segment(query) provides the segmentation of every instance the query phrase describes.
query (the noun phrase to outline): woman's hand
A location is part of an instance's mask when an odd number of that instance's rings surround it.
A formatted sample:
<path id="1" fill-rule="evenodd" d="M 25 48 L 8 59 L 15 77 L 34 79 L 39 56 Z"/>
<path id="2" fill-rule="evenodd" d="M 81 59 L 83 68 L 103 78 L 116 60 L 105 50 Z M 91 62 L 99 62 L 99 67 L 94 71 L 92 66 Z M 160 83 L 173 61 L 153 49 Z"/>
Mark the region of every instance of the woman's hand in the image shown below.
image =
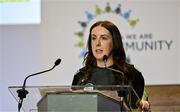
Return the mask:
<path id="1" fill-rule="evenodd" d="M 142 100 L 138 103 L 140 104 L 138 106 L 142 112 L 151 112 L 150 105 L 148 101 Z"/>

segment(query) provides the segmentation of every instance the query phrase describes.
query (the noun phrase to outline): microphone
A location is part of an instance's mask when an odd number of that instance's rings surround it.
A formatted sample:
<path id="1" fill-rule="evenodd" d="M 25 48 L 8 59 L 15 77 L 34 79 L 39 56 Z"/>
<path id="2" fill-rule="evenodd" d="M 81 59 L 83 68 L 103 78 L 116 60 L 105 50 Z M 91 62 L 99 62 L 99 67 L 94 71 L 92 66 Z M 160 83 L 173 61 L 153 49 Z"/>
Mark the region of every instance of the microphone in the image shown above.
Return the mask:
<path id="1" fill-rule="evenodd" d="M 106 69 L 107 67 L 107 60 L 108 58 L 106 54 L 105 56 L 104 54 L 103 59 L 105 66 Z"/>
<path id="2" fill-rule="evenodd" d="M 121 71 L 111 68 L 107 67 L 107 63 L 108 57 L 109 56 L 105 55 L 104 54 L 103 59 L 105 66 L 106 69 L 119 73 L 122 75 L 122 85 L 124 85 L 125 77 L 124 73 Z M 120 96 L 120 100 L 122 103 L 124 96 L 125 98 L 126 94 L 124 90 L 120 90 L 122 91 L 118 91 L 118 96 Z"/>
<path id="3" fill-rule="evenodd" d="M 61 59 L 57 59 L 55 62 L 53 67 L 49 69 L 39 72 L 29 75 L 24 79 L 24 82 L 22 88 L 18 90 L 17 91 L 19 99 L 18 106 L 18 112 L 20 112 L 21 106 L 22 108 L 23 99 L 27 97 L 26 96 L 28 93 L 27 89 L 26 91 L 25 88 L 27 79 L 30 77 L 40 74 L 51 71 L 52 70 L 61 63 Z"/>

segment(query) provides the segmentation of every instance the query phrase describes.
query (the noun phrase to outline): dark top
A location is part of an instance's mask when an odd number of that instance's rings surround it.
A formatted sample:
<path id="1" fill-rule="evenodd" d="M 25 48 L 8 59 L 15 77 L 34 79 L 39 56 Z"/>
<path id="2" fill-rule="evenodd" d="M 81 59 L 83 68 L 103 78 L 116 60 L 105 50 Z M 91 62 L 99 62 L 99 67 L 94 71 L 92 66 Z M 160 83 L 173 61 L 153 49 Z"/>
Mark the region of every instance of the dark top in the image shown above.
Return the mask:
<path id="1" fill-rule="evenodd" d="M 94 85 L 121 85 L 123 84 L 132 86 L 136 92 L 139 98 L 141 99 L 143 94 L 144 88 L 144 79 L 141 73 L 136 69 L 135 69 L 133 65 L 128 65 L 128 71 L 125 75 L 124 73 L 125 78 L 122 77 L 124 76 L 118 72 L 104 68 L 94 67 L 89 74 L 89 71 L 88 73 L 85 67 L 81 68 L 74 76 L 73 80 L 72 85 L 84 85 L 88 83 L 92 83 Z M 137 108 L 136 103 L 138 99 L 137 99 L 133 93 L 132 93 L 130 97 L 130 104 L 132 108 Z M 113 64 L 113 66 L 109 67 L 117 70 L 117 66 L 116 68 Z M 124 83 L 123 80 L 123 78 L 124 79 Z"/>

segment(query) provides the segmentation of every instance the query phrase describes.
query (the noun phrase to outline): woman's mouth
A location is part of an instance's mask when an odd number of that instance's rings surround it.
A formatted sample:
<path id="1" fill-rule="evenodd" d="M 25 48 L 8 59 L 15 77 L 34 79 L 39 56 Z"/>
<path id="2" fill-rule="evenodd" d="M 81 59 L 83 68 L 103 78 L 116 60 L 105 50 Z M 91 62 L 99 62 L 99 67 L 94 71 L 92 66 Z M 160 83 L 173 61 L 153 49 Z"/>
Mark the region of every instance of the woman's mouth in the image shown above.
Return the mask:
<path id="1" fill-rule="evenodd" d="M 98 50 L 97 48 L 96 53 L 99 54 L 103 53 L 103 50 L 99 49 Z"/>

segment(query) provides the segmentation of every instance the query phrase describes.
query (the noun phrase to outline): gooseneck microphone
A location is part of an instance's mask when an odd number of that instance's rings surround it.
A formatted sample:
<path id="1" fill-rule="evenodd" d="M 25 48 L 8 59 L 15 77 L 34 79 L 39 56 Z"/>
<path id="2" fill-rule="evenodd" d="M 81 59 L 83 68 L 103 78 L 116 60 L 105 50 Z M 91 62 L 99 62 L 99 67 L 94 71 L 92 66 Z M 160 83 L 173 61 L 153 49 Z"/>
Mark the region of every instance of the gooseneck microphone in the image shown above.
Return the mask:
<path id="1" fill-rule="evenodd" d="M 122 76 L 122 87 L 125 83 L 126 79 L 125 75 L 122 71 L 107 67 L 107 63 L 108 57 L 109 56 L 105 55 L 104 54 L 103 59 L 105 66 L 105 68 L 110 70 L 121 74 Z M 121 109 L 120 107 L 121 112 L 124 111 L 123 106 L 124 98 L 125 98 L 127 94 L 127 90 L 124 90 L 124 88 L 121 90 L 116 91 L 118 92 L 118 96 L 120 97 L 120 101 Z M 132 111 L 131 106 L 129 106 L 130 111 Z"/>
<path id="2" fill-rule="evenodd" d="M 106 69 L 119 73 L 122 75 L 122 85 L 124 85 L 125 77 L 124 73 L 121 71 L 111 68 L 107 67 L 107 63 L 108 57 L 109 56 L 105 55 L 104 54 L 103 59 L 105 66 Z M 123 106 L 123 100 L 126 95 L 125 91 L 123 90 L 119 91 L 118 92 L 118 96 L 120 97 L 121 107 L 124 107 Z M 120 109 L 123 110 L 122 108 Z"/>
<path id="3" fill-rule="evenodd" d="M 24 82 L 22 88 L 18 90 L 17 91 L 19 99 L 18 106 L 18 112 L 20 112 L 21 106 L 22 108 L 23 99 L 27 97 L 26 96 L 28 93 L 27 89 L 26 91 L 25 88 L 27 79 L 30 77 L 40 74 L 51 71 L 52 70 L 61 63 L 61 59 L 57 59 L 55 62 L 53 67 L 49 69 L 39 72 L 29 75 L 24 79 Z"/>

